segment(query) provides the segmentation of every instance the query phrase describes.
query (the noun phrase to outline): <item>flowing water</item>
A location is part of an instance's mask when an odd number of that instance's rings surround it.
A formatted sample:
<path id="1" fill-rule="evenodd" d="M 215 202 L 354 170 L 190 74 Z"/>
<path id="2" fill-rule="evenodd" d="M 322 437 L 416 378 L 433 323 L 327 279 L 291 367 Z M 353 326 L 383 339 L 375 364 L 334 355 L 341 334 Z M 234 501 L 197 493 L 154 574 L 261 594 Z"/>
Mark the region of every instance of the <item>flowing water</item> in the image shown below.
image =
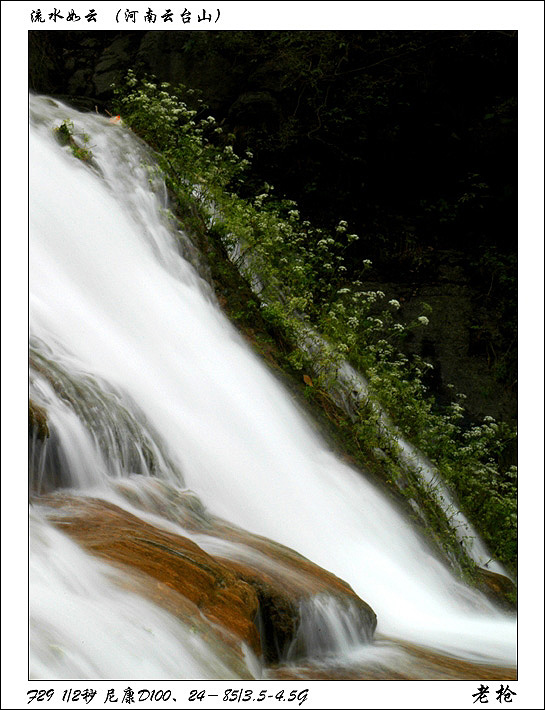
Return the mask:
<path id="1" fill-rule="evenodd" d="M 30 304 L 31 398 L 46 409 L 51 436 L 44 445 L 31 441 L 31 486 L 34 493 L 30 532 L 31 674 L 35 677 L 134 677 L 187 678 L 260 677 L 261 661 L 244 645 L 237 657 L 218 634 L 196 630 L 125 587 L 122 574 L 88 553 L 53 526 L 39 495 L 62 489 L 107 500 L 155 524 L 192 538 L 210 554 L 238 561 L 260 557 L 257 549 L 192 528 L 187 520 L 215 516 L 291 548 L 347 582 L 378 614 L 377 632 L 466 660 L 507 665 L 515 664 L 516 622 L 473 590 L 456 581 L 409 524 L 361 474 L 336 458 L 293 404 L 289 396 L 250 351 L 220 311 L 209 288 L 188 258 L 187 240 L 164 215 L 168 206 L 163 182 L 148 167 L 153 157 L 128 130 L 97 115 L 80 113 L 43 97 L 31 97 L 30 158 Z M 359 628 L 356 610 L 320 593 L 301 602 L 301 626 L 285 661 L 302 649 L 309 660 L 335 654 L 337 665 L 353 656 L 384 657 L 384 649 L 369 643 L 367 630 Z M 66 119 L 73 120 L 76 133 L 88 133 L 94 160 L 83 164 L 57 142 L 52 129 Z M 162 482 L 145 511 L 133 502 L 150 496 L 150 481 Z M 185 496 L 176 513 L 176 493 Z"/>

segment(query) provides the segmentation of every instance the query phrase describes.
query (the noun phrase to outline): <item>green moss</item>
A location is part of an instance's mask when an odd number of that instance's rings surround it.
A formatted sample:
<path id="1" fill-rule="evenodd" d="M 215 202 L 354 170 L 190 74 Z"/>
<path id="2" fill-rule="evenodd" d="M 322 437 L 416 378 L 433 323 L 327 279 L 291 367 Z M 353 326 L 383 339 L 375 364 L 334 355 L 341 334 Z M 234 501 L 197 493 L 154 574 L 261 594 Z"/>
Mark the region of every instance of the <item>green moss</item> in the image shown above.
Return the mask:
<path id="1" fill-rule="evenodd" d="M 64 146 L 69 144 L 72 137 L 73 126 L 73 122 L 66 120 L 62 124 L 54 129 L 56 137 L 60 144 Z"/>
<path id="2" fill-rule="evenodd" d="M 74 137 L 74 125 L 72 121 L 65 119 L 62 124 L 54 129 L 55 134 L 59 143 L 63 146 L 69 145 L 72 153 L 75 157 L 84 162 L 91 160 L 93 156 L 91 150 L 87 147 L 89 139 L 88 134 L 82 134 L 83 146 L 78 144 Z"/>

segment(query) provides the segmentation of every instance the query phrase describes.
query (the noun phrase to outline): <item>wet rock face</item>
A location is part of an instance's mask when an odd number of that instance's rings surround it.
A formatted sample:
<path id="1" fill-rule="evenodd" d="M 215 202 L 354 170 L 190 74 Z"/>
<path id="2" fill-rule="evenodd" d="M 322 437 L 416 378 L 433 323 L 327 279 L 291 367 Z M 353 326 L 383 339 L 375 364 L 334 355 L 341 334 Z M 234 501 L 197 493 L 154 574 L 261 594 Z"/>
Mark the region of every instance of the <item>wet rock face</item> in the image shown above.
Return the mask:
<path id="1" fill-rule="evenodd" d="M 133 39 L 130 35 L 117 37 L 102 53 L 98 62 L 94 68 L 92 79 L 96 94 L 98 97 L 111 92 L 111 84 L 122 80 L 123 76 L 123 72 L 120 68 L 126 66 L 130 61 L 130 53 L 135 51 L 135 43 Z"/>
<path id="2" fill-rule="evenodd" d="M 189 539 L 156 528 L 112 504 L 94 499 L 81 499 L 60 496 L 47 498 L 47 505 L 52 507 L 51 521 L 90 551 L 114 564 L 132 567 L 180 594 L 195 605 L 211 622 L 219 624 L 230 633 L 248 644 L 256 654 L 260 655 L 260 641 L 254 622 L 258 607 L 257 596 L 254 590 L 225 566 L 217 562 Z"/>
<path id="3" fill-rule="evenodd" d="M 63 455 L 55 429 L 45 408 L 39 405 L 33 400 L 29 398 L 28 451 L 28 481 L 29 491 L 33 496 L 51 492 L 62 485 L 67 486 L 70 482 L 66 475 Z"/>
<path id="4" fill-rule="evenodd" d="M 47 474 L 48 462 L 54 459 L 57 464 L 59 459 L 55 457 L 56 448 L 55 432 L 51 430 L 46 409 L 38 404 L 33 400 L 29 398 L 28 445 L 28 481 L 29 491 L 34 495 L 51 490 L 55 487 L 50 485 L 50 478 Z M 55 482 L 61 482 L 58 473 L 61 467 L 57 466 L 55 470 Z"/>
<path id="5" fill-rule="evenodd" d="M 237 571 L 257 592 L 259 603 L 258 625 L 261 633 L 263 656 L 269 664 L 307 657 L 326 655 L 347 642 L 359 645 L 372 641 L 377 622 L 376 616 L 371 607 L 358 597 L 347 583 L 288 548 L 264 538 L 226 526 L 217 528 L 226 539 L 245 546 L 234 550 L 231 558 L 221 557 L 222 561 Z M 337 634 L 339 628 L 347 624 L 351 627 L 344 633 Z M 330 624 L 330 619 L 334 619 L 335 631 Z"/>
<path id="6" fill-rule="evenodd" d="M 322 651 L 327 652 L 337 642 L 328 621 L 331 613 L 336 619 L 337 626 L 350 626 L 346 633 L 341 633 L 341 642 L 353 640 L 360 644 L 371 642 L 376 626 L 376 616 L 371 607 L 358 597 L 348 584 L 291 549 L 269 539 L 250 533 L 211 515 L 191 491 L 175 489 L 165 482 L 154 478 L 117 482 L 116 489 L 135 507 L 161 516 L 198 535 L 197 542 L 213 557 L 234 572 L 256 591 L 258 603 L 258 611 L 255 620 L 260 635 L 262 656 L 267 664 L 278 663 L 290 658 L 299 658 Z M 318 640 L 319 650 L 309 630 L 309 619 L 324 628 L 324 635 Z"/>
<path id="7" fill-rule="evenodd" d="M 299 622 L 298 608 L 294 601 L 273 586 L 261 580 L 256 576 L 247 575 L 246 577 L 256 591 L 259 605 L 257 623 L 261 638 L 263 658 L 267 664 L 277 663 L 286 656 L 290 645 L 296 634 Z"/>
<path id="8" fill-rule="evenodd" d="M 50 521 L 92 553 L 129 573 L 133 579 L 132 588 L 187 622 L 203 625 L 203 618 L 213 626 L 209 633 L 218 635 L 234 648 L 242 641 L 269 666 L 294 657 L 300 658 L 313 652 L 304 636 L 305 605 L 317 595 L 332 600 L 334 604 L 349 605 L 353 611 L 355 627 L 361 627 L 357 641 L 371 640 L 376 624 L 376 616 L 370 607 L 357 597 L 346 583 L 287 548 L 213 519 L 206 521 L 207 533 L 234 543 L 234 548 L 248 551 L 243 561 L 210 554 L 190 539 L 155 527 L 119 507 L 101 500 L 57 494 L 38 499 L 46 508 Z"/>
<path id="9" fill-rule="evenodd" d="M 509 578 L 484 568 L 477 568 L 477 575 L 480 589 L 494 602 L 507 611 L 515 612 L 516 606 L 511 600 L 516 599 L 516 586 Z"/>
<path id="10" fill-rule="evenodd" d="M 205 56 L 186 51 L 186 46 L 192 42 L 189 32 L 123 31 L 85 32 L 71 31 L 45 32 L 31 32 L 29 47 L 30 55 L 29 67 L 31 87 L 34 91 L 65 96 L 72 101 L 86 97 L 93 100 L 87 108 L 94 111 L 94 104 L 98 102 L 99 106 L 112 97 L 112 83 L 122 82 L 130 68 L 142 75 L 155 76 L 160 80 L 175 84 L 187 84 L 197 89 L 213 89 L 213 98 L 206 101 L 211 109 L 230 104 L 236 96 L 236 78 L 227 59 L 219 54 L 211 43 Z"/>
<path id="11" fill-rule="evenodd" d="M 47 414 L 44 408 L 36 404 L 33 400 L 29 399 L 29 437 L 35 436 L 38 440 L 43 441 L 49 437 L 50 435 L 47 419 Z"/>

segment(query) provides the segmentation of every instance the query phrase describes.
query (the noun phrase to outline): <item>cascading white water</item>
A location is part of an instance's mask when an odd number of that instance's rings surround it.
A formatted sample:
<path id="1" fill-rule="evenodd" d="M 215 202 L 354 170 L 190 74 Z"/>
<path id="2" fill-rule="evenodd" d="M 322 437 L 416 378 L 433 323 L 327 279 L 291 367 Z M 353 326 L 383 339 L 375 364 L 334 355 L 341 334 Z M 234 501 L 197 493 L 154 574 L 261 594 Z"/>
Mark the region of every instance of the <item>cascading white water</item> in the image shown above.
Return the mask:
<path id="1" fill-rule="evenodd" d="M 320 372 L 326 375 L 330 383 L 324 385 L 335 403 L 350 417 L 354 416 L 363 401 L 371 405 L 382 429 L 389 431 L 398 446 L 398 461 L 406 471 L 410 471 L 425 484 L 429 485 L 429 494 L 449 518 L 449 524 L 462 547 L 476 565 L 506 576 L 510 576 L 503 566 L 492 558 L 485 544 L 474 527 L 459 508 L 451 492 L 431 463 L 406 440 L 396 428 L 379 402 L 370 396 L 367 380 L 345 360 L 339 365 L 329 364 L 328 352 L 332 349 L 326 340 L 310 326 L 300 314 L 298 341 L 299 347 L 312 357 L 314 362 L 320 362 Z M 264 281 L 255 275 L 256 269 L 253 263 L 251 250 L 243 249 L 241 243 L 234 238 L 230 253 L 230 258 L 249 281 L 254 292 L 263 298 L 266 291 Z M 415 501 L 410 501 L 418 514 L 425 518 Z M 221 221 L 221 214 L 214 214 L 215 218 Z M 282 294 L 273 288 L 282 299 Z"/>
<path id="2" fill-rule="evenodd" d="M 121 574 L 83 552 L 79 547 L 53 528 L 35 512 L 31 510 L 30 533 L 30 595 L 31 601 L 30 624 L 31 678 L 73 678 L 118 679 L 145 678 L 170 679 L 182 676 L 189 679 L 208 678 L 232 678 L 234 674 L 228 648 L 216 642 L 214 647 L 150 602 L 120 587 L 124 580 Z M 248 667 L 241 664 L 242 678 L 259 677 L 259 663 L 248 654 Z"/>
<path id="3" fill-rule="evenodd" d="M 513 619 L 497 610 L 481 595 L 457 582 L 388 501 L 358 472 L 341 462 L 327 449 L 281 387 L 245 345 L 217 307 L 207 286 L 177 248 L 177 234 L 160 213 L 166 206 L 164 186 L 145 169 L 150 154 L 129 131 L 97 115 L 82 114 L 49 99 L 31 97 L 30 148 L 30 339 L 36 354 L 55 362 L 58 369 L 110 389 L 136 420 L 146 419 L 147 432 L 160 432 L 157 457 L 163 462 L 152 474 L 193 490 L 211 513 L 292 548 L 343 579 L 376 611 L 380 632 L 469 659 L 514 664 L 517 630 Z M 72 469 L 80 468 L 86 474 L 68 484 L 119 503 L 108 483 L 111 477 L 134 473 L 129 462 L 115 474 L 99 450 L 101 444 L 79 423 L 69 427 L 66 406 L 36 373 L 32 391 L 46 408 L 62 450 L 70 452 Z M 56 143 L 52 129 L 67 118 L 91 137 L 93 164 L 83 164 Z M 112 615 L 118 613 L 121 593 L 105 593 L 102 574 L 91 570 L 84 584 L 96 585 L 95 596 Z M 31 609 L 48 577 L 37 557 L 31 564 Z M 57 614 L 41 599 L 39 622 L 55 628 Z M 70 553 L 59 533 L 49 539 L 58 556 Z M 217 664 L 208 658 L 199 671 L 212 678 Z M 337 613 L 325 602 L 306 616 Z M 47 673 L 48 659 L 39 654 L 36 673 Z M 200 547 L 214 549 L 214 537 L 199 536 Z M 178 676 L 197 672 L 180 661 Z M 166 663 L 160 675 L 169 676 L 170 668 Z M 341 618 L 342 633 L 352 640 Z M 98 417 L 108 398 L 96 407 Z M 160 665 L 164 655 L 158 654 L 154 662 Z M 135 629 L 135 644 L 143 636 Z"/>

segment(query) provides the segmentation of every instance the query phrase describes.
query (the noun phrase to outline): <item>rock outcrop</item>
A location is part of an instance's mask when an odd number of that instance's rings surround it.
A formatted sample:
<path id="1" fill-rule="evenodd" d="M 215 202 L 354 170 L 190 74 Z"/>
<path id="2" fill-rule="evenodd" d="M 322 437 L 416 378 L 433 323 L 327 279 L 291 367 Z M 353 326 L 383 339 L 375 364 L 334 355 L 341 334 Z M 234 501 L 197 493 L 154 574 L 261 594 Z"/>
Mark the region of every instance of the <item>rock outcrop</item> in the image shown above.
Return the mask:
<path id="1" fill-rule="evenodd" d="M 189 538 L 155 526 L 111 503 L 98 499 L 56 494 L 39 498 L 52 523 L 92 553 L 127 572 L 134 582 L 133 590 L 146 596 L 186 622 L 202 625 L 203 617 L 209 624 L 208 633 L 217 634 L 234 647 L 243 642 L 269 665 L 287 659 L 291 647 L 305 648 L 298 637 L 301 628 L 303 603 L 317 595 L 330 596 L 339 604 L 357 610 L 359 624 L 370 641 L 376 625 L 376 616 L 370 607 L 358 597 L 346 583 L 286 547 L 213 519 L 213 527 L 194 524 L 209 535 L 212 542 L 219 540 L 227 541 L 227 554 L 210 554 Z M 196 511 L 196 522 L 203 511 Z"/>
<path id="2" fill-rule="evenodd" d="M 189 539 L 155 527 L 111 503 L 95 499 L 59 495 L 40 500 L 51 508 L 50 520 L 89 551 L 115 565 L 134 569 L 151 577 L 160 585 L 181 594 L 212 622 L 219 625 L 238 638 L 244 641 L 259 655 L 260 651 L 259 635 L 254 622 L 258 607 L 257 595 L 251 587 L 225 566 L 215 560 Z"/>
<path id="3" fill-rule="evenodd" d="M 47 419 L 47 414 L 44 408 L 35 403 L 32 399 L 29 399 L 29 436 L 31 437 L 35 436 L 38 440 L 43 441 L 49 437 L 50 435 Z"/>
<path id="4" fill-rule="evenodd" d="M 479 567 L 476 571 L 477 578 L 480 590 L 490 598 L 494 602 L 507 611 L 515 612 L 516 606 L 514 601 L 516 598 L 516 585 L 507 577 L 484 568 Z"/>

